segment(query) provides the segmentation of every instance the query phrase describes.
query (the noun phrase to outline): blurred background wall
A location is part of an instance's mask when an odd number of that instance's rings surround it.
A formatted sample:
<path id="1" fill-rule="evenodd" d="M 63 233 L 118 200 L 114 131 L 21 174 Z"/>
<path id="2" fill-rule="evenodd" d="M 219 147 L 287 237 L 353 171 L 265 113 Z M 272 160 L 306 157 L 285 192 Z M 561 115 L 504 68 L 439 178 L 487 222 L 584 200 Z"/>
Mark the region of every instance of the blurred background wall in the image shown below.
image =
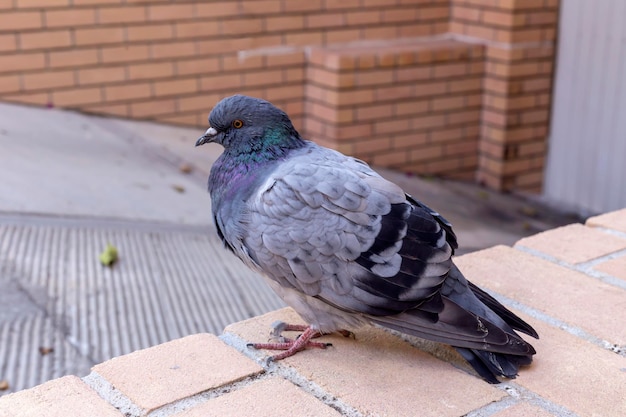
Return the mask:
<path id="1" fill-rule="evenodd" d="M 357 156 L 372 163 L 414 173 L 473 179 L 499 190 L 539 191 L 542 187 L 551 100 L 552 79 L 559 0 L 251 0 L 229 1 L 105 0 L 0 0 L 0 101 L 74 109 L 91 113 L 205 127 L 207 114 L 219 98 L 239 92 L 268 99 L 291 114 L 296 126 L 309 138 Z"/>

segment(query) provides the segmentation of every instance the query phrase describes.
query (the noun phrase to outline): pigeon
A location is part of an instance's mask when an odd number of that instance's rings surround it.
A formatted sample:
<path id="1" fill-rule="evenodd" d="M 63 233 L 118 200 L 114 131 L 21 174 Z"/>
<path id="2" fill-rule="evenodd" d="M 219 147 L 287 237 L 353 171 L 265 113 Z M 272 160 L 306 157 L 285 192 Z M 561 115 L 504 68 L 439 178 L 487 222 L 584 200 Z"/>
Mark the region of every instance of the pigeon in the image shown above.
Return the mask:
<path id="1" fill-rule="evenodd" d="M 381 176 L 364 162 L 302 138 L 285 112 L 265 100 L 235 94 L 218 102 L 209 114 L 209 127 L 195 144 L 217 143 L 223 146 L 223 152 L 211 168 L 208 183 L 214 223 L 223 244 L 249 267 L 261 273 L 273 290 L 309 324 L 305 326 L 282 324 L 274 330 L 303 330 L 296 340 L 283 338 L 281 342 L 252 344 L 254 348 L 282 349 L 273 359 L 282 359 L 308 347 L 327 347 L 313 338 L 336 331 L 346 335 L 364 325 L 373 325 L 453 346 L 485 381 L 499 383 L 498 377 L 515 378 L 521 365 L 530 365 L 536 350 L 515 331 L 539 338 L 536 331 L 489 294 L 467 280 L 453 262 L 452 256 L 459 245 L 452 226 L 444 217 Z"/>

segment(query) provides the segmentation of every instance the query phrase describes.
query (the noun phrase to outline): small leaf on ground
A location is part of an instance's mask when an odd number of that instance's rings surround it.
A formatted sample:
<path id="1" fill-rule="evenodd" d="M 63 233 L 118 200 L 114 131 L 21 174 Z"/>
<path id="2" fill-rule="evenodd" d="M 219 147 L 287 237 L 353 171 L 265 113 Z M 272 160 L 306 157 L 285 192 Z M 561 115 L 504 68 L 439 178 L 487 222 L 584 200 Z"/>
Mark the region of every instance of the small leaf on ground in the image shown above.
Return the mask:
<path id="1" fill-rule="evenodd" d="M 99 259 L 101 263 L 105 266 L 112 266 L 118 259 L 118 251 L 116 247 L 108 243 L 103 252 L 99 255 Z"/>

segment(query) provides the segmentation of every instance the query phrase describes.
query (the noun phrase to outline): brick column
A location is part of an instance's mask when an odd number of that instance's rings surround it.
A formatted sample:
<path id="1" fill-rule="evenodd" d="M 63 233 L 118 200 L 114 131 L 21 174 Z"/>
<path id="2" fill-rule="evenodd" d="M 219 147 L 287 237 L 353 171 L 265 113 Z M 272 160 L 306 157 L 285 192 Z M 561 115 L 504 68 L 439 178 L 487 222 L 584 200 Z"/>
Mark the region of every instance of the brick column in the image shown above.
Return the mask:
<path id="1" fill-rule="evenodd" d="M 484 43 L 486 50 L 486 58 L 481 132 L 477 180 L 494 189 L 506 191 L 514 189 L 538 192 L 542 185 L 551 100 L 552 76 L 555 48 L 556 27 L 558 20 L 558 0 L 452 0 L 450 30 L 465 41 Z"/>
<path id="2" fill-rule="evenodd" d="M 424 175 L 438 175 L 456 178 L 473 179 L 477 164 L 477 155 L 481 108 L 481 88 L 484 64 L 484 51 L 482 45 L 437 38 L 421 38 L 348 46 L 314 48 L 311 52 L 307 68 L 307 85 L 305 89 L 306 110 L 305 130 L 308 136 L 319 143 L 358 157 L 372 164 Z"/>

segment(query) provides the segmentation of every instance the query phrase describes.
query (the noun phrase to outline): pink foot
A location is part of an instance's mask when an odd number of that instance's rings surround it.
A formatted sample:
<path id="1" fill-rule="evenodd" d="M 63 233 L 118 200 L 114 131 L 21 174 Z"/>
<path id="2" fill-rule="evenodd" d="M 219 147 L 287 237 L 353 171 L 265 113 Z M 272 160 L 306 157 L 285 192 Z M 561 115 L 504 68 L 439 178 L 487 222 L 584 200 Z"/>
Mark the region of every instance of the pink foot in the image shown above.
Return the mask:
<path id="1" fill-rule="evenodd" d="M 300 351 L 308 347 L 312 347 L 325 349 L 333 344 L 327 343 L 315 342 L 310 339 L 321 336 L 321 334 L 313 329 L 309 326 L 297 325 L 290 325 L 282 322 L 280 326 L 280 331 L 298 331 L 305 330 L 302 334 L 294 340 L 279 336 L 280 342 L 272 343 L 251 343 L 246 346 L 257 349 L 280 350 L 284 350 L 284 352 L 274 355 L 270 359 L 274 361 L 281 360 L 291 356 Z M 276 331 L 278 326 L 273 326 L 272 336 Z"/>

